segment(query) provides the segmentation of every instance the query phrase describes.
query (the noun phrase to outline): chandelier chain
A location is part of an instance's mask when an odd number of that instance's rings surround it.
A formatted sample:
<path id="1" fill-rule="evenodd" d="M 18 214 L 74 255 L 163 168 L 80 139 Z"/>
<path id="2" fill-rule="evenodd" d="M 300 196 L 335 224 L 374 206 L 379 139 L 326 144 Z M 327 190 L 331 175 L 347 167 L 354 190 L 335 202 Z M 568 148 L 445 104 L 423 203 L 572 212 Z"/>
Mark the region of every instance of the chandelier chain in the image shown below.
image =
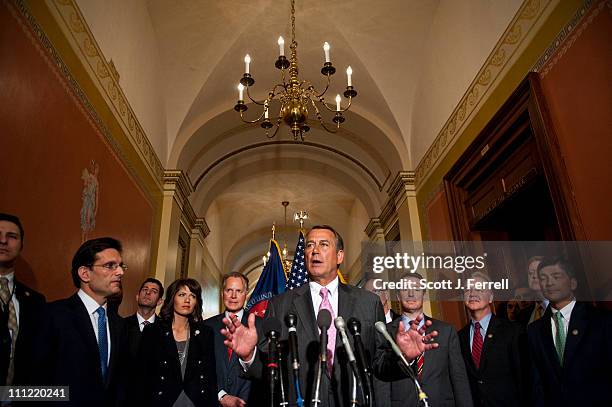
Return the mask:
<path id="1" fill-rule="evenodd" d="M 292 34 L 292 44 L 296 44 L 295 37 L 295 0 L 291 0 L 291 14 Z"/>

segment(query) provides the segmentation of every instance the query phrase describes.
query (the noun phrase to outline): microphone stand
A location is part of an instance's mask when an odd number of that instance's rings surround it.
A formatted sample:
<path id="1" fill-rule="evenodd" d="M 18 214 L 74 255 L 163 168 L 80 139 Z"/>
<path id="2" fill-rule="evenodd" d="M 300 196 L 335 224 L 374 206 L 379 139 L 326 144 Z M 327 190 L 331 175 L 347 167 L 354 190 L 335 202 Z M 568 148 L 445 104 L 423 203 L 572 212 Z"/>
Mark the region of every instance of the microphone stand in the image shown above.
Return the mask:
<path id="1" fill-rule="evenodd" d="M 321 386 L 321 379 L 322 373 L 327 367 L 327 356 L 328 330 L 331 324 L 331 313 L 325 309 L 321 309 L 317 316 L 317 324 L 320 329 L 320 362 L 317 371 L 314 392 L 311 402 L 313 407 L 319 407 L 321 404 L 320 394 Z"/>
<path id="2" fill-rule="evenodd" d="M 278 375 L 280 391 L 280 398 L 279 407 L 287 407 L 289 403 L 286 398 L 284 381 L 283 374 L 283 353 L 281 343 L 277 341 L 278 359 Z"/>
<path id="3" fill-rule="evenodd" d="M 288 336 L 289 348 L 291 355 L 293 379 L 295 388 L 296 398 L 296 407 L 303 407 L 304 401 L 300 390 L 299 371 L 300 364 L 299 361 L 297 338 L 297 328 L 296 330 L 297 316 L 291 313 L 286 315 L 285 322 L 288 327 Z"/>
<path id="4" fill-rule="evenodd" d="M 276 407 L 274 402 L 276 391 L 276 383 L 279 378 L 278 363 L 277 365 L 278 355 L 278 346 L 277 335 L 275 331 L 269 331 L 268 358 L 269 381 L 270 401 L 270 407 Z"/>
<path id="5" fill-rule="evenodd" d="M 360 332 L 361 328 L 361 323 L 355 317 L 348 319 L 348 327 L 353 336 L 354 342 L 355 353 L 362 370 L 361 371 L 363 378 L 364 388 L 364 395 L 367 405 L 371 407 L 373 404 L 373 390 L 372 373 L 366 361 L 365 352 L 361 338 Z"/>

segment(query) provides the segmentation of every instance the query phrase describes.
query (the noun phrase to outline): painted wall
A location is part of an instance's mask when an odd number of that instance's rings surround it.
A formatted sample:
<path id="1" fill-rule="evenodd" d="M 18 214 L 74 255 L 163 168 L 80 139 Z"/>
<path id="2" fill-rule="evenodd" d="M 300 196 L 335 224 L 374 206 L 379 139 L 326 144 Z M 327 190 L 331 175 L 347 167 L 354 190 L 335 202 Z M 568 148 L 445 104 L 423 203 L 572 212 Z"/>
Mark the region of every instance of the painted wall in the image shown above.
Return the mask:
<path id="1" fill-rule="evenodd" d="M 112 236 L 122 241 L 124 246 L 124 260 L 130 267 L 124 278 L 124 302 L 121 309 L 123 314 L 135 311 L 134 296 L 141 282 L 149 273 L 152 239 L 153 207 L 96 126 L 87 111 L 74 96 L 71 90 L 35 38 L 18 19 L 18 14 L 3 1 L 0 6 L 0 114 L 0 211 L 16 214 L 21 218 L 25 228 L 25 246 L 17 270 L 18 277 L 51 300 L 71 295 L 75 290 L 70 278 L 70 263 L 74 253 L 81 243 L 80 217 L 84 182 L 82 178 L 83 170 L 90 167 L 92 159 L 98 165 L 99 200 L 95 227 L 88 237 Z"/>
<path id="2" fill-rule="evenodd" d="M 589 11 L 580 24 L 566 40 L 540 72 L 543 91 L 574 194 L 586 240 L 612 240 L 612 210 L 610 212 L 612 168 L 609 163 L 612 156 L 612 140 L 611 136 L 612 120 L 612 46 L 609 40 L 612 36 L 612 15 L 607 1 L 598 1 Z"/>

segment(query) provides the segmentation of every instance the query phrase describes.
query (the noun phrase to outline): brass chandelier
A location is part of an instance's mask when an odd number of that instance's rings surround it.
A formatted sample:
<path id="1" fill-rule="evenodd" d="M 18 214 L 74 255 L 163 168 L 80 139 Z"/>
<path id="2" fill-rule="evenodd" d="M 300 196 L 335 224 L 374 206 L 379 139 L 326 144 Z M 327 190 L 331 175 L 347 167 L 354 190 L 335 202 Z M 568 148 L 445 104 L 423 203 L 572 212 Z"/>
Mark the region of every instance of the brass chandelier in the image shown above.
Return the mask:
<path id="1" fill-rule="evenodd" d="M 258 123 L 265 130 L 267 138 L 272 138 L 276 136 L 283 121 L 290 127 L 294 140 L 304 141 L 304 134 L 310 130 L 307 124 L 308 108 L 311 105 L 322 128 L 331 133 L 336 133 L 345 119 L 342 114 L 351 107 L 352 99 L 358 95 L 352 85 L 352 70 L 350 65 L 347 69 L 347 87 L 343 94 L 349 100 L 345 108 L 341 107 L 341 98 L 339 94 L 335 98 L 336 105 L 326 103 L 324 97 L 331 84 L 331 77 L 336 71 L 331 62 L 330 55 L 330 47 L 328 43 L 324 43 L 325 62 L 320 72 L 328 79 L 325 88 L 320 94 L 311 82 L 305 80 L 301 81 L 298 77 L 297 43 L 295 39 L 295 0 L 291 0 L 291 55 L 288 60 L 284 54 L 284 39 L 280 36 L 278 40 L 279 50 L 279 56 L 275 63 L 275 67 L 281 71 L 281 83 L 277 84 L 269 91 L 266 99 L 262 101 L 253 100 L 248 89 L 256 83 L 249 70 L 251 59 L 249 55 L 245 55 L 245 72 L 238 85 L 239 99 L 234 108 L 240 115 L 242 121 L 251 124 Z M 245 113 L 248 109 L 244 99 L 245 88 L 246 95 L 252 103 L 264 107 L 261 113 L 255 120 L 246 120 Z M 334 114 L 332 120 L 336 126 L 326 126 L 319 107 L 324 108 Z M 269 112 L 272 100 L 278 100 L 280 104 L 280 111 L 272 123 Z M 272 127 L 276 127 L 272 134 L 269 133 Z M 286 79 L 288 67 L 288 82 Z"/>

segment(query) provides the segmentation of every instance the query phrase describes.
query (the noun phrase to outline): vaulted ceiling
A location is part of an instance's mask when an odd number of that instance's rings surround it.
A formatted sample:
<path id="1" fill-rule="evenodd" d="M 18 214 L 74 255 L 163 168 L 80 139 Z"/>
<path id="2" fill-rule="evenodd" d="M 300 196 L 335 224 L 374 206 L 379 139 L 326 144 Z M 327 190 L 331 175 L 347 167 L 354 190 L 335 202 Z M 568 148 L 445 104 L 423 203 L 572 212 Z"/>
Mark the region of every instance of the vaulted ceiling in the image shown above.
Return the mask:
<path id="1" fill-rule="evenodd" d="M 328 134 L 309 116 L 310 130 L 304 143 L 295 143 L 285 128 L 273 139 L 267 139 L 261 128 L 243 124 L 233 108 L 237 98 L 236 86 L 244 70 L 243 57 L 248 53 L 252 57 L 251 70 L 256 82 L 252 89 L 255 98 L 262 99 L 281 76 L 274 65 L 278 50 L 276 42 L 279 35 L 290 39 L 289 1 L 272 0 L 240 1 L 170 0 L 126 1 L 78 0 L 79 7 L 104 53 L 114 63 L 121 77 L 120 83 L 165 168 L 185 170 L 196 189 L 190 198 L 197 214 L 207 219 L 211 232 L 206 244 L 222 271 L 247 269 L 266 251 L 271 223 L 284 224 L 282 201 L 290 201 L 289 215 L 298 210 L 309 211 L 312 223 L 332 223 L 355 244 L 365 237 L 363 231 L 370 218 L 378 216 L 386 197 L 386 188 L 398 171 L 414 169 L 519 8 L 520 0 L 410 0 L 296 1 L 296 30 L 300 76 L 324 87 L 322 43 L 330 42 L 332 61 L 338 70 L 333 80 L 330 100 L 345 89 L 345 69 L 349 64 L 353 70 L 353 83 L 359 93 L 340 133 Z M 292 247 L 297 229 L 282 230 Z M 246 117 L 256 116 L 253 105 Z M 355 261 L 357 247 L 348 260 Z"/>

